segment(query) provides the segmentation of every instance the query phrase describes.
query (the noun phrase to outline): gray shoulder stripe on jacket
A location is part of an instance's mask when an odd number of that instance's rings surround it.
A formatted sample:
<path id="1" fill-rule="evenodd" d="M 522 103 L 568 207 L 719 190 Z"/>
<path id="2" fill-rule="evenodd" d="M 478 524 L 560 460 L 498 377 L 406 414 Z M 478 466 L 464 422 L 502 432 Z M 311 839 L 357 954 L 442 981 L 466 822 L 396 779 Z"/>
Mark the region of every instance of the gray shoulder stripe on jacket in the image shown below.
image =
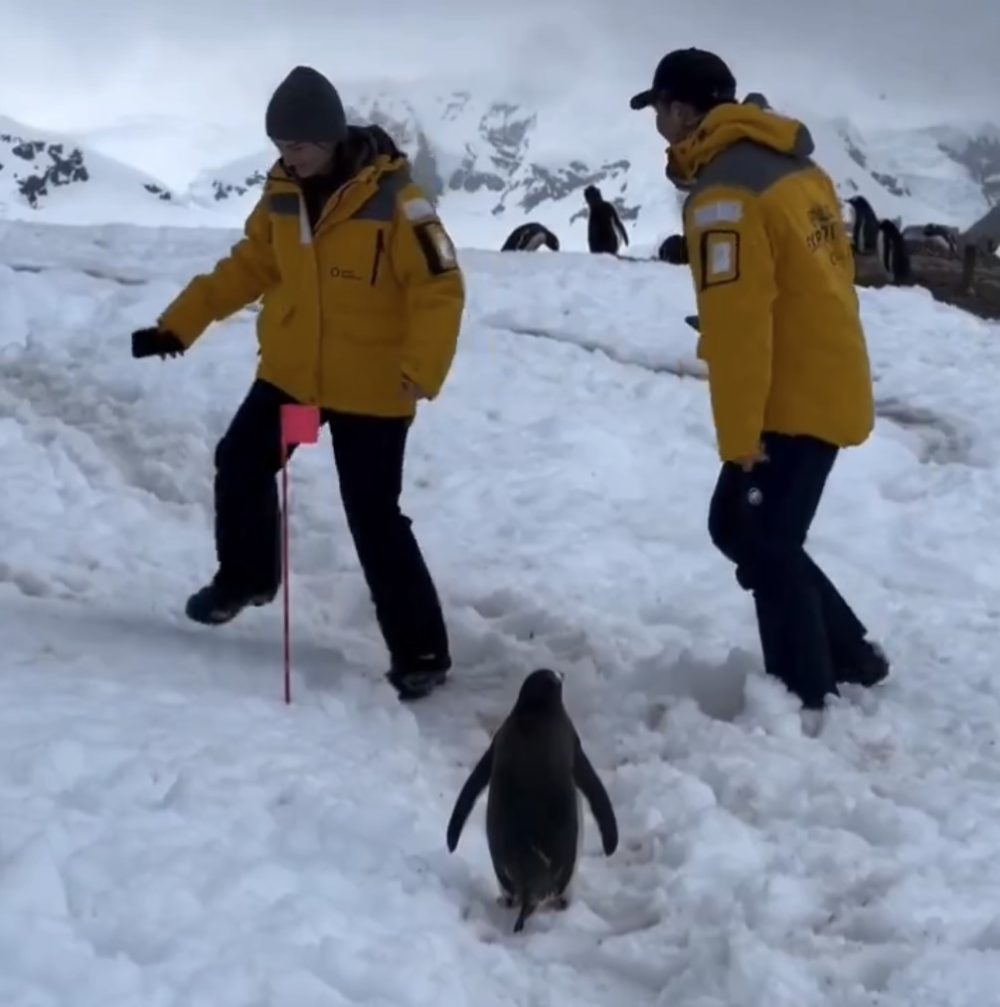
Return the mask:
<path id="1" fill-rule="evenodd" d="M 808 157 L 798 153 L 784 154 L 746 139 L 737 143 L 720 154 L 700 173 L 691 195 L 695 195 L 711 186 L 730 186 L 747 190 L 756 195 L 760 195 L 788 176 L 814 168 L 814 162 Z"/>
<path id="2" fill-rule="evenodd" d="M 397 198 L 399 194 L 411 181 L 409 169 L 404 167 L 381 178 L 377 190 L 367 202 L 363 204 L 353 216 L 358 220 L 370 220 L 388 223 L 394 218 Z"/>
<path id="3" fill-rule="evenodd" d="M 293 192 L 280 192 L 269 194 L 269 209 L 274 215 L 299 217 L 299 197 L 297 193 Z"/>

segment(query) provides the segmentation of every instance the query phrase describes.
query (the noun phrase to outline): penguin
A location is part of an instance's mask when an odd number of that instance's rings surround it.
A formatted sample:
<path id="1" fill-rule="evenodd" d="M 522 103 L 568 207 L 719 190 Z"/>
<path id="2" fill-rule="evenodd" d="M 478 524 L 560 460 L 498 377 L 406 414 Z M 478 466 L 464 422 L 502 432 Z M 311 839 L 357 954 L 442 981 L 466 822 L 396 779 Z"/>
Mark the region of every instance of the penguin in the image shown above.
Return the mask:
<path id="1" fill-rule="evenodd" d="M 852 248 L 859 254 L 868 254 L 876 251 L 879 228 L 879 221 L 871 205 L 865 197 L 858 195 L 846 200 L 852 209 L 852 219 L 850 227 Z"/>
<path id="2" fill-rule="evenodd" d="M 686 241 L 683 235 L 675 234 L 666 238 L 659 247 L 658 254 L 658 260 L 676 265 L 684 265 L 689 264 L 689 259 Z"/>
<path id="3" fill-rule="evenodd" d="M 487 839 L 494 870 L 501 889 L 500 903 L 520 909 L 513 930 L 520 933 L 527 919 L 542 902 L 551 901 L 558 909 L 567 908 L 566 892 L 575 872 L 580 836 L 580 806 L 577 789 L 583 793 L 598 824 L 605 856 L 613 855 L 618 843 L 618 827 L 610 798 L 583 749 L 579 737 L 562 701 L 562 677 L 544 667 L 526 676 L 512 711 L 498 729 L 459 793 L 447 827 L 447 847 L 454 853 L 466 820 L 483 789 L 489 787 L 486 815 Z"/>
<path id="4" fill-rule="evenodd" d="M 559 240 L 548 228 L 537 222 L 528 222 L 517 227 L 512 231 L 502 246 L 501 251 L 535 251 L 544 246 L 553 251 L 558 251 L 560 247 Z"/>
<path id="5" fill-rule="evenodd" d="M 597 186 L 589 185 L 584 189 L 584 196 L 589 209 L 588 236 L 589 249 L 593 253 L 604 253 L 617 255 L 621 244 L 629 245 L 628 236 L 614 206 L 605 200 Z"/>
<path id="6" fill-rule="evenodd" d="M 908 284 L 912 278 L 910 256 L 899 228 L 893 221 L 885 219 L 880 222 L 876 242 L 878 257 L 888 276 L 894 284 Z"/>

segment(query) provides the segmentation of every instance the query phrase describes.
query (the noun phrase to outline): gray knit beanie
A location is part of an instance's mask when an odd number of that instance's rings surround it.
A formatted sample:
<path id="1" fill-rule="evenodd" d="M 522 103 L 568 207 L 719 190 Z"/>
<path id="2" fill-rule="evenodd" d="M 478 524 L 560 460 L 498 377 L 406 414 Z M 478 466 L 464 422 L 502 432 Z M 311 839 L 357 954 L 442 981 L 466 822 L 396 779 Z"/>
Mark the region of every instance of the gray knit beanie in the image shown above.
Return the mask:
<path id="1" fill-rule="evenodd" d="M 297 65 L 276 89 L 267 107 L 265 121 L 267 136 L 274 141 L 309 142 L 339 142 L 346 138 L 348 131 L 345 111 L 337 90 L 327 78 L 311 67 Z"/>

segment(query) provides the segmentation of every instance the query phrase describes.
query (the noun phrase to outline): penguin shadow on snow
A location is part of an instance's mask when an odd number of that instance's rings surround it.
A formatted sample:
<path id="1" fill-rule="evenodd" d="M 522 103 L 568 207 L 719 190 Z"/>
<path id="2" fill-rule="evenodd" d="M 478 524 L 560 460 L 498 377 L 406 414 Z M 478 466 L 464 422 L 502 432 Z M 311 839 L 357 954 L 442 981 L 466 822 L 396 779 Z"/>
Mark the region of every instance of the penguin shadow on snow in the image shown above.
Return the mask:
<path id="1" fill-rule="evenodd" d="M 561 676 L 544 667 L 531 673 L 523 682 L 513 709 L 501 724 L 459 792 L 446 831 L 447 848 L 454 853 L 468 817 L 481 793 L 487 789 L 486 838 L 493 867 L 500 889 L 499 904 L 518 910 L 513 932 L 523 931 L 527 918 L 544 905 L 563 910 L 569 905 L 569 889 L 575 873 L 581 845 L 581 792 L 599 826 L 604 854 L 611 857 L 618 845 L 618 826 L 610 798 L 585 752 L 579 736 L 563 704 Z"/>

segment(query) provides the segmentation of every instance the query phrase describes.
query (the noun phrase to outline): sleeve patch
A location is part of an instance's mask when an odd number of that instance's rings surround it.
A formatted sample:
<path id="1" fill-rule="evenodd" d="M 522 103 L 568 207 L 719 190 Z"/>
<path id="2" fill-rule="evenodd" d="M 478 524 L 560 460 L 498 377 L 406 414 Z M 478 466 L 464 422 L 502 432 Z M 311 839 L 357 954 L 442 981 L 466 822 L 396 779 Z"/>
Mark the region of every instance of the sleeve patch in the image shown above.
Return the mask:
<path id="1" fill-rule="evenodd" d="M 437 275 L 455 270 L 458 266 L 457 253 L 454 245 L 444 228 L 438 221 L 434 220 L 417 225 L 414 230 L 425 258 L 428 268 L 432 274 Z"/>
<path id="2" fill-rule="evenodd" d="M 709 227 L 721 223 L 737 223 L 742 219 L 743 209 L 741 202 L 731 200 L 715 201 L 699 207 L 694 211 L 694 226 L 699 227 Z"/>
<path id="3" fill-rule="evenodd" d="M 417 197 L 405 201 L 403 204 L 403 211 L 408 220 L 412 222 L 417 222 L 436 218 L 436 214 L 434 209 L 430 202 L 425 198 L 421 197 Z"/>
<path id="4" fill-rule="evenodd" d="M 702 290 L 718 285 L 735 282 L 740 276 L 740 248 L 739 233 L 735 231 L 711 230 L 702 234 L 701 243 Z"/>

